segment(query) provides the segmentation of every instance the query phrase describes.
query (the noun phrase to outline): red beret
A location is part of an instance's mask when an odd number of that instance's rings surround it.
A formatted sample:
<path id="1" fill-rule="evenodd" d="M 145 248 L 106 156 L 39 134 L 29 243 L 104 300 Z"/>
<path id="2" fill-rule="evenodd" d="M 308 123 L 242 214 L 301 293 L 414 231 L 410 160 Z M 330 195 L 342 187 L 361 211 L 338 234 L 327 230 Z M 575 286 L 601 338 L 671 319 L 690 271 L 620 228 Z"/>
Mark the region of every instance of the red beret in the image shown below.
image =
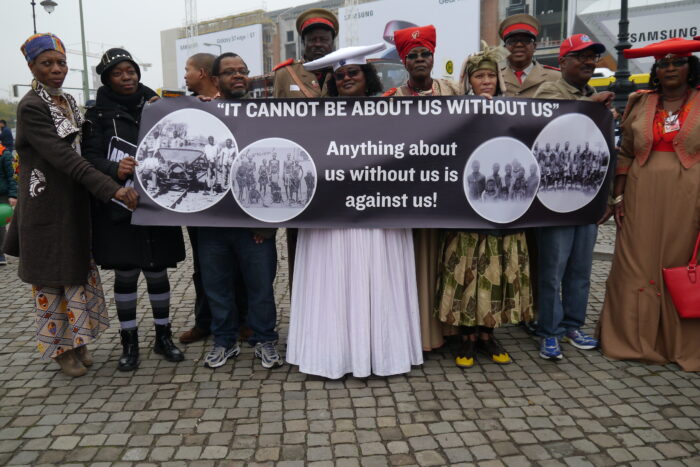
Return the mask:
<path id="1" fill-rule="evenodd" d="M 394 39 L 396 48 L 402 60 L 405 60 L 407 54 L 415 47 L 425 47 L 432 52 L 435 52 L 436 40 L 436 31 L 433 25 L 402 29 L 394 32 Z"/>
<path id="2" fill-rule="evenodd" d="M 653 56 L 657 60 L 662 58 L 670 54 L 678 56 L 688 57 L 694 52 L 700 51 L 700 40 L 689 40 L 681 38 L 672 38 L 643 47 L 623 50 L 623 53 L 626 58 L 637 58 Z"/>

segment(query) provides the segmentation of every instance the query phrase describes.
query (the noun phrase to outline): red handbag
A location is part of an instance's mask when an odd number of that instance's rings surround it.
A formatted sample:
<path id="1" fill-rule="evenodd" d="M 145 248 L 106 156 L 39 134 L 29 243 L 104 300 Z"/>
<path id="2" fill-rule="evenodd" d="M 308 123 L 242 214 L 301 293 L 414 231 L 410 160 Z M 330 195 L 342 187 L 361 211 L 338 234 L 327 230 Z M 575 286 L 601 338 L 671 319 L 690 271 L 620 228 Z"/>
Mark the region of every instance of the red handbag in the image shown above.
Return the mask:
<path id="1" fill-rule="evenodd" d="M 700 246 L 700 234 L 699 232 L 696 242 L 693 254 L 687 267 L 663 268 L 663 275 L 664 281 L 679 315 L 682 318 L 700 318 L 700 271 L 697 267 L 697 262 L 698 250 Z"/>

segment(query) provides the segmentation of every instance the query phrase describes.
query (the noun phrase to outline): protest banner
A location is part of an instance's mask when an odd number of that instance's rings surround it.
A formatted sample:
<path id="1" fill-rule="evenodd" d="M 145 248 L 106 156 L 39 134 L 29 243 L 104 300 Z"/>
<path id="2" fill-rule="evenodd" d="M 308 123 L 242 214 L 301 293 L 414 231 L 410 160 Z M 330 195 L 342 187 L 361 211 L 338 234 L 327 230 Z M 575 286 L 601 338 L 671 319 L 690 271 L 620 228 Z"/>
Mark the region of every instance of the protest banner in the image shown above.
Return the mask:
<path id="1" fill-rule="evenodd" d="M 613 121 L 611 112 L 598 103 L 460 96 L 423 98 L 401 97 L 397 98 L 240 100 L 202 102 L 194 98 L 163 100 L 147 106 L 143 113 L 138 149 L 137 186 L 142 196 L 132 222 L 142 225 L 336 227 L 514 228 L 595 223 L 603 213 L 614 166 Z"/>

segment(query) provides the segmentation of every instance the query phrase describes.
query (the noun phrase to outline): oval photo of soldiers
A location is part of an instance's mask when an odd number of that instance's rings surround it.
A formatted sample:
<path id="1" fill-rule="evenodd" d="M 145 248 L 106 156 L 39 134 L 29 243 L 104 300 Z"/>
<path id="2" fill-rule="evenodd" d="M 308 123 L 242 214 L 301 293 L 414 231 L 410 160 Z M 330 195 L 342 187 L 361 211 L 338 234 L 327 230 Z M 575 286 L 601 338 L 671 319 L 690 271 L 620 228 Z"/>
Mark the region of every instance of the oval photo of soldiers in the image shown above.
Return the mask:
<path id="1" fill-rule="evenodd" d="M 267 138 L 256 142 L 243 149 L 233 163 L 231 182 L 231 190 L 239 206 L 252 217 L 260 221 L 273 223 L 287 221 L 299 215 L 306 208 L 313 198 L 317 183 L 317 172 L 314 162 L 306 150 L 293 141 L 280 138 Z"/>
<path id="2" fill-rule="evenodd" d="M 235 139 L 224 123 L 209 113 L 196 109 L 182 109 L 169 114 L 161 120 L 150 130 L 137 149 L 137 175 L 145 193 L 158 204 L 164 208 L 178 212 L 186 213 L 202 211 L 214 205 L 224 197 L 229 189 L 232 163 L 237 154 L 237 145 Z"/>
<path id="3" fill-rule="evenodd" d="M 539 134 L 533 146 L 532 151 L 538 162 L 541 174 L 541 182 L 537 196 L 545 207 L 555 212 L 564 213 L 575 211 L 585 206 L 593 200 L 599 191 L 604 181 L 610 161 L 609 149 L 602 133 L 590 118 L 581 114 L 574 113 L 561 116 L 551 121 Z M 576 131 L 572 132 L 573 127 Z"/>
<path id="4" fill-rule="evenodd" d="M 463 176 L 463 185 L 469 204 L 482 217 L 492 222 L 504 224 L 512 222 L 524 215 L 531 205 L 537 193 L 540 181 L 539 167 L 529 148 L 518 140 L 508 137 L 498 137 L 487 141 L 479 146 L 468 159 Z"/>

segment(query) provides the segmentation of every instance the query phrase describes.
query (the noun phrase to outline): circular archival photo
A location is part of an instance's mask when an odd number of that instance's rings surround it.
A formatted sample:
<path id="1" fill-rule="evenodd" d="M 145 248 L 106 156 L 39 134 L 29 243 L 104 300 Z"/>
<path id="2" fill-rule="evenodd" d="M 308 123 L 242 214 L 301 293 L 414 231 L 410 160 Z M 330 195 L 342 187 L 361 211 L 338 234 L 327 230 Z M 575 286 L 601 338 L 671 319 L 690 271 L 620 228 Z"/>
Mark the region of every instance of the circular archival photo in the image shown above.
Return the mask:
<path id="1" fill-rule="evenodd" d="M 146 194 L 159 205 L 170 210 L 185 213 L 202 211 L 214 205 L 224 197 L 230 184 L 231 168 L 232 162 L 237 154 L 237 145 L 235 139 L 224 123 L 209 113 L 196 109 L 182 109 L 169 114 L 153 126 L 139 146 L 137 152 L 137 176 Z"/>
<path id="2" fill-rule="evenodd" d="M 234 197 L 241 208 L 250 216 L 260 221 L 273 223 L 287 221 L 299 215 L 308 205 L 314 196 L 317 180 L 317 172 L 314 162 L 306 150 L 293 141 L 280 138 L 268 138 L 255 142 L 243 149 L 233 163 L 231 182 L 231 187 Z"/>
<path id="3" fill-rule="evenodd" d="M 573 113 L 558 117 L 549 123 L 538 136 L 531 151 L 538 161 L 541 174 L 541 182 L 537 196 L 546 207 L 554 212 L 565 213 L 575 211 L 585 206 L 593 200 L 603 184 L 610 161 L 610 155 L 607 143 L 602 133 L 589 117 L 581 114 Z"/>
<path id="4" fill-rule="evenodd" d="M 470 205 L 483 218 L 496 223 L 510 223 L 521 217 L 529 208 L 536 195 L 540 180 L 539 168 L 529 148 L 518 140 L 508 137 L 498 137 L 487 141 L 479 146 L 470 156 L 465 167 L 463 182 L 464 190 Z"/>

